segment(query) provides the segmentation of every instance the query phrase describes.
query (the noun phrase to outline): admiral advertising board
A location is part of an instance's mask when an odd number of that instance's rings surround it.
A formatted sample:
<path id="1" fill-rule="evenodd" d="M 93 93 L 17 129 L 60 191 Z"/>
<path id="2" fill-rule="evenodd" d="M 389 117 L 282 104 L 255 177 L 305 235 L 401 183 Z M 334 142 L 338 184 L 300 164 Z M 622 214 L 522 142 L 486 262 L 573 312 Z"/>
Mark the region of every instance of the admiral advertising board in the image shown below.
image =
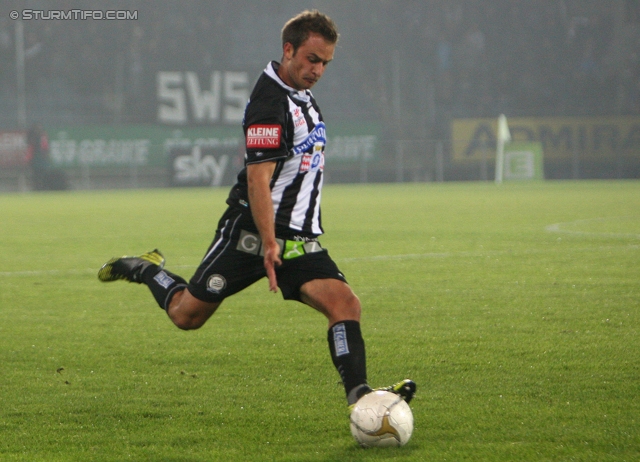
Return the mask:
<path id="1" fill-rule="evenodd" d="M 546 117 L 544 118 L 508 118 L 508 124 L 513 142 L 537 142 L 541 144 L 545 160 L 559 161 L 564 160 L 569 161 L 577 156 L 586 161 L 614 161 L 620 158 L 640 159 L 640 117 L 608 117 L 604 118 L 570 117 Z M 459 163 L 481 161 L 488 156 L 495 156 L 497 125 L 497 118 L 493 119 L 455 119 L 452 123 L 452 161 Z"/>

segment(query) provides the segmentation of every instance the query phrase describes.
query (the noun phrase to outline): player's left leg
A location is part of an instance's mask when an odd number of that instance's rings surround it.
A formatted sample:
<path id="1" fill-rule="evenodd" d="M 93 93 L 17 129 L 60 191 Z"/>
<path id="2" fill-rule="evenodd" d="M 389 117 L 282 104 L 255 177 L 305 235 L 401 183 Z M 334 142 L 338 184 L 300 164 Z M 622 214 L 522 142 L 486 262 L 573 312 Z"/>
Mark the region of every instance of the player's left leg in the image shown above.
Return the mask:
<path id="1" fill-rule="evenodd" d="M 304 284 L 300 289 L 300 297 L 303 302 L 317 310 L 327 317 L 329 325 L 328 340 L 330 352 L 333 363 L 341 377 L 347 396 L 348 405 L 354 404 L 363 395 L 371 390 L 367 382 L 365 345 L 360 328 L 361 305 L 358 298 L 346 282 L 336 279 L 315 279 Z"/>
<path id="2" fill-rule="evenodd" d="M 361 307 L 360 302 L 347 283 L 336 279 L 317 279 L 305 283 L 300 289 L 301 300 L 325 315 L 329 321 L 328 341 L 332 360 L 341 377 L 347 396 L 348 406 L 354 405 L 360 397 L 372 390 L 367 381 L 365 346 L 360 327 L 360 319 Z M 412 380 L 406 379 L 393 385 L 379 389 L 394 393 L 402 397 L 407 403 L 411 401 L 416 391 L 416 385 Z"/>
<path id="3" fill-rule="evenodd" d="M 300 289 L 301 300 L 326 316 L 330 326 L 342 321 L 355 321 L 359 323 L 361 314 L 361 306 L 360 301 L 348 284 L 340 280 L 326 278 L 328 279 L 315 279 L 304 284 Z"/>

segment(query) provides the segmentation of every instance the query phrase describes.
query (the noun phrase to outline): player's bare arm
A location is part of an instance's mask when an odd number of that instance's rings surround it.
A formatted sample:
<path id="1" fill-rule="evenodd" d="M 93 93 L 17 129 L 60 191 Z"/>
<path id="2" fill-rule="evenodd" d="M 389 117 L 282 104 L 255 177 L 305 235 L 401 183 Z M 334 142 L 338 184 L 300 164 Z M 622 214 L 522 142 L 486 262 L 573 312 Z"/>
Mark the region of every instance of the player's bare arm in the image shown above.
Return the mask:
<path id="1" fill-rule="evenodd" d="M 274 292 L 277 292 L 277 281 L 275 271 L 275 267 L 281 265 L 280 254 L 280 248 L 276 241 L 274 211 L 271 196 L 270 183 L 276 166 L 276 162 L 265 162 L 261 163 L 247 165 L 248 191 L 249 201 L 254 221 L 261 237 L 264 251 L 264 263 L 269 283 L 269 289 Z"/>

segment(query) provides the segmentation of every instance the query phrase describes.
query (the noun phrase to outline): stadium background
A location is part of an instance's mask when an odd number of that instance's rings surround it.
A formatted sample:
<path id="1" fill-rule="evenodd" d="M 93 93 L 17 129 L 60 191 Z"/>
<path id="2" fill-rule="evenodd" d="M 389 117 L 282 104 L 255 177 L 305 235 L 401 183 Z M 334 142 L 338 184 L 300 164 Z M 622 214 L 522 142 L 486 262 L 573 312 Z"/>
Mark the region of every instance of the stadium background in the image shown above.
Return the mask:
<path id="1" fill-rule="evenodd" d="M 162 0 L 150 2 L 110 1 L 107 9 L 135 12 L 135 20 L 23 20 L 24 78 L 20 77 L 18 22 L 9 18 L 12 10 L 106 10 L 103 2 L 93 1 L 6 1 L 0 6 L 0 190 L 29 190 L 30 174 L 24 158 L 24 129 L 37 122 L 48 132 L 52 164 L 66 173 L 72 189 L 182 185 L 229 185 L 241 160 L 241 113 L 252 84 L 269 60 L 280 58 L 279 32 L 285 20 L 306 7 L 316 7 L 334 17 L 342 34 L 334 61 L 314 91 L 328 123 L 329 182 L 491 180 L 495 151 L 495 124 L 499 113 L 507 115 L 514 140 L 541 142 L 545 155 L 545 178 L 639 178 L 640 168 L 640 0 L 431 0 L 369 1 L 319 0 L 314 2 L 229 0 L 176 2 Z"/>

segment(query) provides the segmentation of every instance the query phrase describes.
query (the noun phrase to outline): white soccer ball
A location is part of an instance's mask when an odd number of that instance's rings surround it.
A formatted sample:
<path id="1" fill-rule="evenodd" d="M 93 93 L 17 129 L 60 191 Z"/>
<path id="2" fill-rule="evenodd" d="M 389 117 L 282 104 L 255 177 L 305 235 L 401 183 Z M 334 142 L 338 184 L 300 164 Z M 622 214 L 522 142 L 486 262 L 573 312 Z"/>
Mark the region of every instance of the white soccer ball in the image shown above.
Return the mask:
<path id="1" fill-rule="evenodd" d="M 363 396 L 356 404 L 350 415 L 350 424 L 351 432 L 357 442 L 363 447 L 379 447 L 402 446 L 408 442 L 413 432 L 413 414 L 408 404 L 399 396 L 393 393 L 385 391 L 373 391 Z"/>

